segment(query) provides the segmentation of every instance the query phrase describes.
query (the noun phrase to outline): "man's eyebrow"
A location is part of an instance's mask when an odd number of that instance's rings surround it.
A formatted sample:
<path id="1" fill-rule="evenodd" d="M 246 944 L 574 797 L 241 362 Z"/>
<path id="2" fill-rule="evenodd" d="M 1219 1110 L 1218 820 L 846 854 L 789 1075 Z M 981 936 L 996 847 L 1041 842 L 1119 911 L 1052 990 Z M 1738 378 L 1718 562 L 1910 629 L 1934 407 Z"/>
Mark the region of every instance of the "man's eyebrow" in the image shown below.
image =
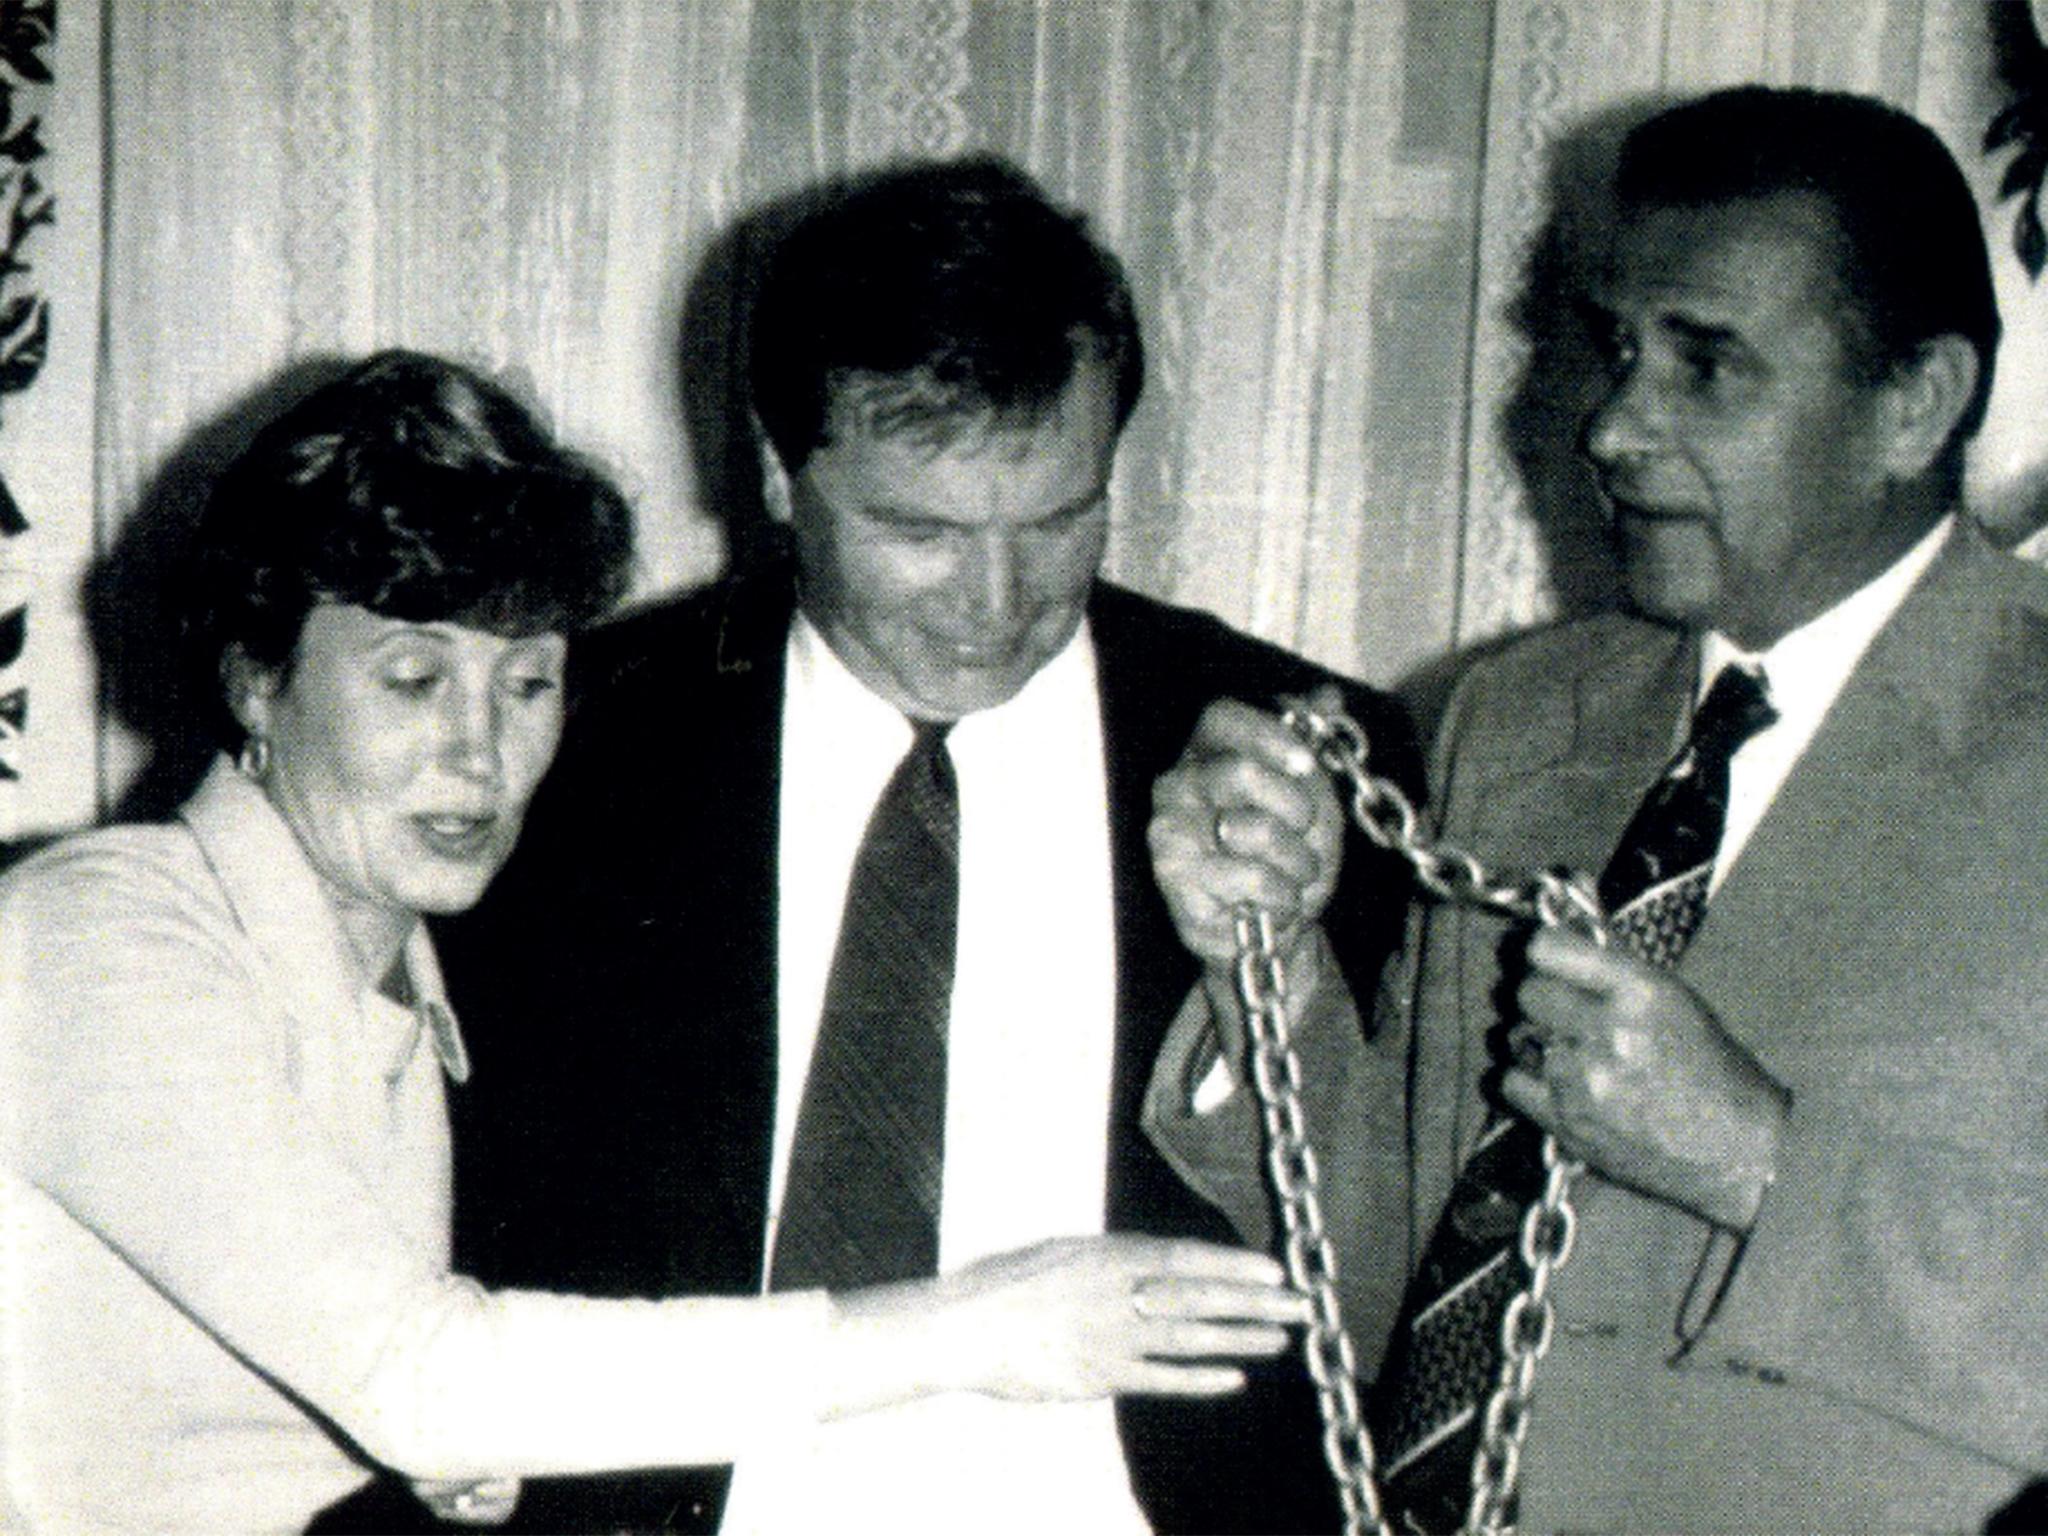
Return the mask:
<path id="1" fill-rule="evenodd" d="M 1697 320 L 1682 314 L 1667 312 L 1659 317 L 1659 323 L 1682 340 L 1699 345 L 1722 346 L 1742 343 L 1742 338 L 1735 328 L 1722 323 Z"/>
<path id="2" fill-rule="evenodd" d="M 864 503 L 859 509 L 862 515 L 872 520 L 907 526 L 951 527 L 957 525 L 949 518 L 900 503 L 883 500 Z M 1105 481 L 1063 505 L 1050 509 L 1029 521 L 1031 525 L 1047 523 L 1085 513 L 1108 495 L 1110 485 Z"/>
<path id="3" fill-rule="evenodd" d="M 947 520 L 932 513 L 891 501 L 874 501 L 862 504 L 860 510 L 863 515 L 874 520 L 900 524 L 943 525 Z"/>
<path id="4" fill-rule="evenodd" d="M 1582 326 L 1595 331 L 1604 331 L 1614 328 L 1620 319 L 1617 313 L 1597 295 L 1580 291 L 1569 299 L 1570 311 Z"/>
<path id="5" fill-rule="evenodd" d="M 1106 480 L 1064 505 L 1052 509 L 1033 521 L 1040 523 L 1055 521 L 1064 518 L 1077 516 L 1090 510 L 1108 494 L 1109 485 Z"/>

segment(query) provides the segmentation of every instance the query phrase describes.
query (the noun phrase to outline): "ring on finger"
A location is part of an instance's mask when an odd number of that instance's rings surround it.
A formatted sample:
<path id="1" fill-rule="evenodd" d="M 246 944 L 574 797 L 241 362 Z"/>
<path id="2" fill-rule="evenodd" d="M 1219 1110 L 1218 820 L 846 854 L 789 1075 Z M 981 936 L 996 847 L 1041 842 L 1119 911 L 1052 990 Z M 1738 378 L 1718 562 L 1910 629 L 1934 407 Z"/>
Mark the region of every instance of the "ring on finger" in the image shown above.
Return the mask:
<path id="1" fill-rule="evenodd" d="M 1544 1065 L 1561 1064 L 1569 1054 L 1574 1057 L 1584 1043 L 1579 1035 L 1568 1033 L 1557 1033 L 1545 1037 L 1537 1044 Z"/>

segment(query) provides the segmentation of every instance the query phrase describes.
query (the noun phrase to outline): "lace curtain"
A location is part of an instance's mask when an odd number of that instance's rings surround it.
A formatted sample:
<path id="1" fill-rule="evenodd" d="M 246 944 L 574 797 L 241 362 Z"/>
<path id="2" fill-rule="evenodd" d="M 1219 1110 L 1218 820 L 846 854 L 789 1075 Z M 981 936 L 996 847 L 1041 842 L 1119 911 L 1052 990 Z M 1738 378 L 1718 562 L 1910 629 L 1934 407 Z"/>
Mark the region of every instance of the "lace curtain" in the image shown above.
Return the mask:
<path id="1" fill-rule="evenodd" d="M 205 470 L 294 360 L 397 343 L 444 351 L 516 378 L 563 432 L 616 470 L 640 509 L 646 593 L 704 580 L 719 566 L 721 514 L 754 496 L 727 373 L 724 267 L 748 211 L 825 175 L 895 155 L 1002 151 L 1082 208 L 1131 268 L 1153 361 L 1151 384 L 1118 463 L 1110 571 L 1381 683 L 1426 678 L 1470 642 L 1606 597 L 1607 577 L 1570 440 L 1581 377 L 1571 342 L 1523 292 L 1536 250 L 1537 294 L 1583 238 L 1587 189 L 1617 128 L 1657 94 L 1752 78 L 1869 89 L 1911 108 L 1943 131 L 1988 192 L 1996 176 L 1974 147 L 1996 106 L 1977 0 L 432 0 L 57 0 L 61 227 L 72 241 L 39 418 L 0 405 L 0 468 L 38 464 L 28 540 L 0 540 L 1 594 L 29 589 L 29 643 L 0 681 L 29 690 L 26 726 L 0 725 L 0 836 L 90 817 L 135 770 L 126 736 L 102 725 L 76 583 L 129 516 Z M 1993 503 L 2036 459 L 2039 387 L 2010 359 L 1977 477 Z M 2036 299 L 2008 255 L 2000 218 L 2001 272 L 2019 354 Z M 111 654 L 106 693 L 118 704 L 153 662 L 134 645 Z"/>

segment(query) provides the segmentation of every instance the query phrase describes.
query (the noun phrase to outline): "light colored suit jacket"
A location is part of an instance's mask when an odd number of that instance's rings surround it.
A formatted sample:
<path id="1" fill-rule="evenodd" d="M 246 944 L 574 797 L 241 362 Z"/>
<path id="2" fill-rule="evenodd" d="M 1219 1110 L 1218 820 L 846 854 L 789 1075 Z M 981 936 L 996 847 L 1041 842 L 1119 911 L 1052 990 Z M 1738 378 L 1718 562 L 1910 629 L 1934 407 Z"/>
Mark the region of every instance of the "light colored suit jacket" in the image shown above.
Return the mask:
<path id="1" fill-rule="evenodd" d="M 1776 1180 L 1743 1245 L 1678 1209 L 1585 1176 L 1576 1253 L 1558 1283 L 1560 1337 L 1542 1368 L 1523 1481 L 1526 1528 L 1652 1531 L 1972 1529 L 2048 1458 L 2048 681 L 2048 576 L 1992 550 L 1966 525 L 1875 640 L 1716 896 L 1679 974 L 1794 1097 Z M 1439 818 L 1447 838 L 1507 867 L 1566 863 L 1597 872 L 1644 791 L 1684 736 L 1696 663 L 1688 637 L 1611 615 L 1533 635 L 1474 667 L 1455 699 L 1438 745 Z M 1406 994 L 1372 1040 L 1311 1035 L 1311 1071 L 1331 1074 L 1312 1106 L 1367 1357 L 1389 1321 L 1386 1277 L 1424 1242 L 1485 1113 L 1478 1089 L 1497 1015 L 1499 921 L 1438 907 L 1418 921 Z M 1224 1163 L 1216 1126 L 1182 1143 L 1178 1163 L 1199 1184 Z"/>

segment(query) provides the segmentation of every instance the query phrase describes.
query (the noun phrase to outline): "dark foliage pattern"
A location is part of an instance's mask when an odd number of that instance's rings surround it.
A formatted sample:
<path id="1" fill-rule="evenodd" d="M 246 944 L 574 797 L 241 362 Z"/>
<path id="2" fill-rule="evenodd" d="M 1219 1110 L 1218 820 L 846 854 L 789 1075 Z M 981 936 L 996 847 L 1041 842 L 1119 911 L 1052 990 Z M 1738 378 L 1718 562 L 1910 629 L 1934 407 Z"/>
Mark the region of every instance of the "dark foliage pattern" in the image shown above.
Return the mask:
<path id="1" fill-rule="evenodd" d="M 49 59 L 55 42 L 56 0 L 0 0 L 0 400 L 29 388 L 40 373 L 47 357 L 50 321 L 48 300 L 32 288 L 31 242 L 38 229 L 55 222 L 54 198 L 38 168 L 49 158 L 40 118 L 28 106 L 54 83 Z M 21 771 L 8 750 L 20 740 L 29 720 L 27 687 L 0 687 L 0 780 L 18 780 Z M 29 620 L 26 602 L 0 611 L 0 675 L 16 665 L 25 651 Z M 0 477 L 0 538 L 14 538 L 28 531 L 29 519 Z"/>
<path id="2" fill-rule="evenodd" d="M 2048 262 L 2048 229 L 2044 229 L 2041 211 L 2042 181 L 2048 173 L 2048 51 L 2036 27 L 2033 7 L 2008 0 L 1988 0 L 1989 24 L 1995 73 L 2011 99 L 1992 119 L 1984 139 L 1985 152 L 1995 154 L 2011 148 L 2017 151 L 2007 166 L 1999 188 L 1999 199 L 2021 199 L 2014 221 L 2012 248 L 2030 278 L 2037 279 Z"/>

